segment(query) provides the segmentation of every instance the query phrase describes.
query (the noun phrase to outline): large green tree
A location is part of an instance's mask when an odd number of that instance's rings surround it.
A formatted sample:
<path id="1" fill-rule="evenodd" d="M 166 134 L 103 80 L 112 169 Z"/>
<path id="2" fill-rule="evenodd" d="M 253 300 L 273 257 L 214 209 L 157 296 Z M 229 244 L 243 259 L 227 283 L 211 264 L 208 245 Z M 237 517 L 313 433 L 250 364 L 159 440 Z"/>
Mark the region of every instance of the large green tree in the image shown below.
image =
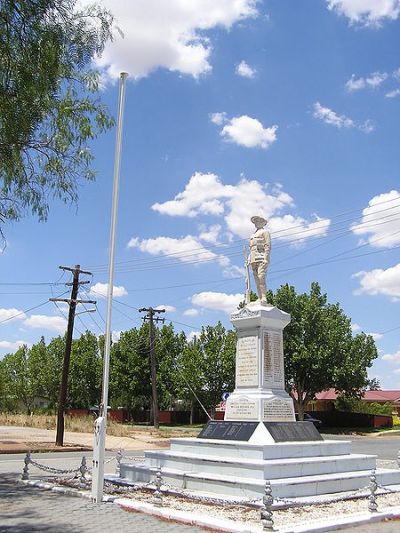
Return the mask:
<path id="1" fill-rule="evenodd" d="M 91 179 L 94 175 L 91 166 L 92 156 L 89 142 L 112 125 L 112 119 L 97 97 L 98 87 L 98 76 L 92 69 L 91 64 L 95 55 L 101 53 L 107 40 L 111 38 L 112 15 L 98 6 L 82 7 L 77 0 L 3 0 L 0 4 L 0 232 L 4 221 L 19 218 L 29 210 L 42 220 L 46 219 L 49 207 L 49 197 L 53 196 L 64 201 L 75 201 L 77 197 L 77 186 L 81 177 Z"/>
<path id="2" fill-rule="evenodd" d="M 181 380 L 181 390 L 184 397 L 192 403 L 196 403 L 195 393 L 205 407 L 213 411 L 220 401 L 222 392 L 233 391 L 234 385 L 236 335 L 234 331 L 227 331 L 219 321 L 215 326 L 209 326 L 203 327 L 201 332 L 183 351 L 178 360 L 177 371 L 177 380 Z"/>
<path id="3" fill-rule="evenodd" d="M 372 337 L 363 333 L 353 337 L 351 330 L 351 321 L 345 314 L 338 304 L 328 303 L 326 294 L 322 293 L 319 284 L 313 282 L 309 293 L 298 294 L 293 286 L 283 285 L 273 294 L 270 290 L 268 297 L 270 303 L 291 314 L 291 321 L 284 331 L 285 376 L 287 389 L 294 399 L 300 418 L 303 418 L 305 404 L 314 398 L 318 392 L 331 388 L 348 395 L 356 395 L 368 385 L 367 368 L 371 366 L 378 354 Z"/>

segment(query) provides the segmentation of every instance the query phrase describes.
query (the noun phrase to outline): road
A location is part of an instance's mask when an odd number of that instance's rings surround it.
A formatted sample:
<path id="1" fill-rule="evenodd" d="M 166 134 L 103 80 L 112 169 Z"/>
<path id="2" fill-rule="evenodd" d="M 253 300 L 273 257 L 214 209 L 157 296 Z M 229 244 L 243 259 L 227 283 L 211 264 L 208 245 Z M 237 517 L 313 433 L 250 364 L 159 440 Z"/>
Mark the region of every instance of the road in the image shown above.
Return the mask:
<path id="1" fill-rule="evenodd" d="M 167 531 L 181 533 L 200 532 L 204 530 L 190 526 L 166 523 L 142 514 L 128 513 L 111 504 L 96 505 L 85 499 L 77 498 L 41 491 L 36 488 L 16 485 L 15 480 L 22 472 L 24 454 L 0 454 L 0 533 L 10 532 L 19 533 L 32 532 L 89 533 L 101 531 L 110 533 L 120 529 L 128 533 L 147 529 L 155 533 Z M 325 440 L 352 440 L 352 453 L 365 453 L 378 455 L 378 466 L 394 466 L 400 447 L 400 435 L 393 436 L 371 437 L 324 435 Z M 35 460 L 46 465 L 59 468 L 70 469 L 78 467 L 84 452 L 61 452 L 57 453 L 34 453 Z M 399 529 L 399 523 L 389 522 L 349 528 L 344 531 L 358 533 L 396 533 Z M 115 452 L 106 452 L 105 473 L 113 473 L 115 469 Z M 48 474 L 31 467 L 31 472 L 34 478 L 49 478 Z M 143 450 L 130 450 L 124 454 L 130 457 L 143 457 Z M 87 463 L 91 464 L 91 453 L 87 452 Z"/>
<path id="2" fill-rule="evenodd" d="M 397 457 L 400 450 L 400 434 L 395 434 L 391 435 L 387 434 L 380 436 L 352 436 L 334 435 L 322 434 L 324 440 L 350 440 L 352 443 L 352 452 L 355 453 L 377 455 L 378 459 L 388 461 L 393 461 L 397 460 Z"/>

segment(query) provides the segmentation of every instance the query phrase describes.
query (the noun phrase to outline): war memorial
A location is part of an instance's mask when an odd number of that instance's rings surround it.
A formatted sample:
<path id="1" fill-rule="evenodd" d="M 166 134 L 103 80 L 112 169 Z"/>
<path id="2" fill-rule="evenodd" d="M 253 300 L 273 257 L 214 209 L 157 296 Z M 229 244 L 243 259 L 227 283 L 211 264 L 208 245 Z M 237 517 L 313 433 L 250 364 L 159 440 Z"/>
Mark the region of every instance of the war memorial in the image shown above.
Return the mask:
<path id="1" fill-rule="evenodd" d="M 147 451 L 144 464 L 121 464 L 119 479 L 125 483 L 149 483 L 161 469 L 163 480 L 171 486 L 203 494 L 249 499 L 263 497 L 266 479 L 270 481 L 274 498 L 293 498 L 319 496 L 357 490 L 366 486 L 370 478 L 371 470 L 376 468 L 376 455 L 351 454 L 351 441 L 324 440 L 311 422 L 296 421 L 293 400 L 285 389 L 283 337 L 283 330 L 290 322 L 290 315 L 266 302 L 266 274 L 270 259 L 271 239 L 266 227 L 267 221 L 261 216 L 253 216 L 252 220 L 256 229 L 249 241 L 249 252 L 246 262 L 247 277 L 245 305 L 231 314 L 231 321 L 237 331 L 235 389 L 226 401 L 226 412 L 224 421 L 210 420 L 196 438 L 177 438 L 171 440 L 171 448 L 167 451 Z M 400 485 L 400 471 L 380 468 L 376 472 L 377 483 L 384 486 Z M 257 301 L 250 302 L 249 266 L 253 271 L 258 297 Z"/>

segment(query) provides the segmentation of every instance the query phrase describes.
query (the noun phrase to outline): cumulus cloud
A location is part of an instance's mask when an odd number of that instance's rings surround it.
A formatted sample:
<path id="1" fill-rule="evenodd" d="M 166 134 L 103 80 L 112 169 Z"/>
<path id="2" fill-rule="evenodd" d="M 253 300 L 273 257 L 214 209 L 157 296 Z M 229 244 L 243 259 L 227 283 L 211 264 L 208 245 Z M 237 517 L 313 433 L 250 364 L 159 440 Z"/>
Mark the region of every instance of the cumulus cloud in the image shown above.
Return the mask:
<path id="1" fill-rule="evenodd" d="M 184 316 L 198 316 L 199 314 L 199 310 L 194 308 L 188 308 L 190 309 L 186 309 L 183 313 Z"/>
<path id="2" fill-rule="evenodd" d="M 201 333 L 200 331 L 191 331 L 186 337 L 188 342 L 192 342 L 200 337 Z"/>
<path id="3" fill-rule="evenodd" d="M 177 308 L 171 305 L 166 305 L 162 304 L 164 305 L 159 305 L 154 309 L 159 310 L 163 309 L 167 312 L 175 312 Z"/>
<path id="4" fill-rule="evenodd" d="M 327 107 L 323 107 L 319 102 L 315 102 L 313 106 L 314 110 L 313 117 L 320 120 L 329 125 L 331 125 L 339 129 L 346 128 L 344 129 L 356 128 L 365 133 L 369 133 L 373 131 L 374 127 L 372 123 L 369 119 L 361 123 L 357 123 L 352 119 L 344 115 L 339 115 L 334 111 Z"/>
<path id="5" fill-rule="evenodd" d="M 108 283 L 101 283 L 99 282 L 94 285 L 90 287 L 89 294 L 94 297 L 102 298 L 106 298 L 108 289 Z M 113 285 L 113 297 L 119 297 L 126 296 L 128 293 L 123 286 L 117 286 Z"/>
<path id="6" fill-rule="evenodd" d="M 383 334 L 371 332 L 366 333 L 366 335 L 368 335 L 372 337 L 374 341 L 377 341 L 383 338 Z"/>
<path id="7" fill-rule="evenodd" d="M 15 308 L 0 308 L 0 322 L 7 321 L 19 320 L 27 318 L 24 312 Z"/>
<path id="8" fill-rule="evenodd" d="M 204 174 L 197 172 L 192 176 L 182 192 L 178 193 L 173 200 L 154 204 L 152 209 L 162 214 L 173 216 L 182 216 L 193 217 L 210 214 L 217 215 L 223 215 L 228 231 L 242 238 L 247 238 L 253 230 L 253 225 L 249 218 L 256 213 L 262 215 L 270 220 L 270 227 L 277 239 L 288 240 L 292 237 L 289 232 L 283 231 L 296 226 L 297 242 L 326 233 L 330 223 L 329 219 L 322 219 L 315 215 L 312 221 L 290 215 L 279 216 L 279 212 L 285 208 L 294 207 L 294 202 L 291 196 L 280 187 L 276 186 L 269 192 L 267 187 L 256 180 L 250 180 L 244 177 L 235 185 L 225 185 L 216 174 Z M 129 245 L 154 254 L 156 246 L 163 245 L 164 253 L 167 246 L 172 252 L 179 251 L 179 247 L 184 245 L 188 248 L 201 247 L 200 243 L 191 238 L 190 246 L 180 240 L 159 237 L 159 238 L 139 242 L 137 238 L 132 239 Z"/>
<path id="9" fill-rule="evenodd" d="M 13 341 L 8 341 L 2 340 L 4 341 L 0 341 L 0 349 L 12 350 L 16 350 L 22 346 L 25 345 L 29 345 L 31 344 L 26 341 L 21 340 Z"/>
<path id="10" fill-rule="evenodd" d="M 254 78 L 256 74 L 256 69 L 255 69 L 250 66 L 243 60 L 236 66 L 235 70 L 236 74 L 242 77 L 250 78 Z"/>
<path id="11" fill-rule="evenodd" d="M 24 325 L 31 328 L 50 330 L 55 331 L 61 333 L 65 332 L 67 325 L 66 319 L 60 316 L 36 315 L 32 315 L 24 320 Z"/>
<path id="12" fill-rule="evenodd" d="M 385 95 L 386 98 L 394 98 L 398 96 L 400 96 L 400 89 L 393 89 L 395 90 L 388 91 Z"/>
<path id="13" fill-rule="evenodd" d="M 277 139 L 276 132 L 279 126 L 275 125 L 268 127 L 264 127 L 262 123 L 257 119 L 244 115 L 230 119 L 226 117 L 225 113 L 215 113 L 211 115 L 211 119 L 215 124 L 220 125 L 225 124 L 219 134 L 227 141 L 247 148 L 255 148 L 268 149 Z"/>
<path id="14" fill-rule="evenodd" d="M 156 69 L 161 68 L 192 76 L 196 78 L 211 71 L 210 56 L 212 49 L 212 42 L 206 32 L 217 28 L 230 29 L 234 24 L 250 17 L 257 17 L 257 0 L 192 0 L 183 2 L 179 0 L 137 0 L 133 2 L 127 2 L 123 0 L 102 0 L 102 4 L 115 15 L 117 30 L 114 41 L 107 44 L 102 56 L 97 59 L 97 65 L 105 70 L 108 77 L 116 79 L 121 71 L 127 71 L 135 80 L 144 77 Z M 91 0 L 84 0 L 85 3 L 92 3 Z"/>
<path id="15" fill-rule="evenodd" d="M 385 19 L 394 20 L 398 18 L 400 13 L 400 0 L 327 0 L 328 8 L 335 11 L 339 14 L 348 17 L 350 24 L 359 24 L 369 26 L 380 26 Z"/>
<path id="16" fill-rule="evenodd" d="M 230 314 L 236 310 L 240 302 L 244 300 L 243 294 L 239 293 L 235 294 L 229 294 L 209 291 L 205 291 L 200 293 L 194 294 L 191 299 L 192 304 L 196 305 L 203 308 L 208 309 L 226 312 L 224 313 Z"/>
<path id="17" fill-rule="evenodd" d="M 396 352 L 391 354 L 386 354 L 382 356 L 382 359 L 386 361 L 396 362 L 400 362 L 400 350 Z"/>
<path id="18" fill-rule="evenodd" d="M 356 78 L 354 74 L 351 77 L 346 83 L 345 86 L 348 91 L 351 92 L 357 91 L 369 87 L 374 89 L 380 85 L 388 78 L 388 74 L 386 72 L 380 73 L 382 72 L 375 72 L 364 78 L 365 77 Z"/>
<path id="19" fill-rule="evenodd" d="M 128 243 L 128 247 L 138 247 L 142 252 L 146 252 L 152 255 L 169 255 L 172 261 L 177 260 L 188 263 L 195 262 L 206 262 L 219 260 L 219 256 L 205 248 L 196 237 L 189 235 L 180 238 L 174 238 L 161 236 L 154 238 L 142 240 L 135 238 Z"/>
<path id="20" fill-rule="evenodd" d="M 361 271 L 352 276 L 360 281 L 360 287 L 355 292 L 356 295 L 362 294 L 375 295 L 383 295 L 391 297 L 394 301 L 400 299 L 400 263 L 387 269 L 375 269 L 371 271 Z"/>
<path id="21" fill-rule="evenodd" d="M 221 225 L 217 224 L 213 224 L 215 225 L 210 225 L 209 227 L 202 225 L 200 228 L 199 239 L 212 244 L 218 244 L 219 242 L 219 236 L 221 229 Z"/>
<path id="22" fill-rule="evenodd" d="M 369 202 L 367 207 L 363 210 L 360 222 L 351 226 L 351 229 L 355 235 L 367 235 L 367 241 L 370 245 L 378 248 L 382 248 L 386 247 L 390 248 L 400 244 L 400 192 L 396 190 L 391 190 L 390 192 L 381 194 L 373 197 Z"/>
<path id="23" fill-rule="evenodd" d="M 352 333 L 353 332 L 355 332 L 361 330 L 361 326 L 356 323 L 353 323 L 351 326 Z"/>

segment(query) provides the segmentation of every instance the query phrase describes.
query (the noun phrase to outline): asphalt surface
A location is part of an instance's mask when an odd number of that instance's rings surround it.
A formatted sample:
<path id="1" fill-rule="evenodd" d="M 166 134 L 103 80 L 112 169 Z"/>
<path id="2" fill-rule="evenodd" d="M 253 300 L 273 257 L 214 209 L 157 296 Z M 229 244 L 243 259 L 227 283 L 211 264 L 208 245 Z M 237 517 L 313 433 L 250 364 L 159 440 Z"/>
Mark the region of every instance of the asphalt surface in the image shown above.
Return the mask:
<path id="1" fill-rule="evenodd" d="M 398 454 L 400 450 L 400 434 L 397 433 L 392 435 L 386 434 L 379 436 L 362 436 L 334 435 L 322 434 L 324 440 L 348 440 L 352 442 L 352 453 L 369 454 L 377 455 L 378 459 L 389 461 L 393 461 L 397 459 Z"/>

